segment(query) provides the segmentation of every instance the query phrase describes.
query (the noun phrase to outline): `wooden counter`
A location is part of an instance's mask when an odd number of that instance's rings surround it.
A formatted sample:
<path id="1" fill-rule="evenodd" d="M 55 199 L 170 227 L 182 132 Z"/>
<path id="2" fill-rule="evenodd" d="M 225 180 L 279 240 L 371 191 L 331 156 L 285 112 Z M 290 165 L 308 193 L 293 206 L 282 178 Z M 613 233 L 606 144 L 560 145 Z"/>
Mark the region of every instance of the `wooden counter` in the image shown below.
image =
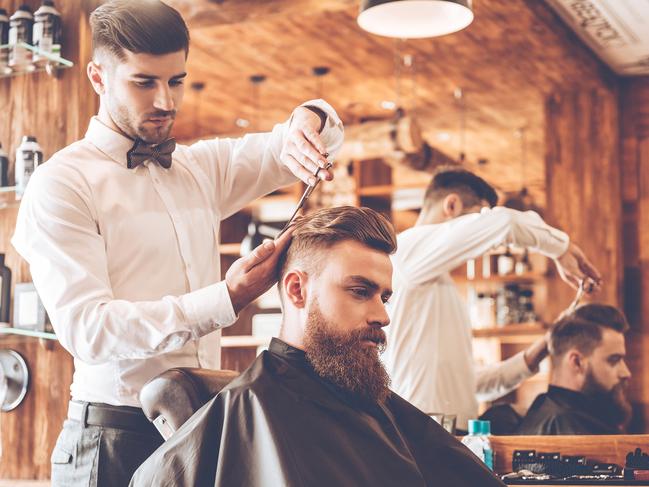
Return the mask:
<path id="1" fill-rule="evenodd" d="M 608 463 L 614 463 L 624 467 L 627 454 L 639 447 L 646 453 L 649 449 L 649 435 L 602 435 L 598 436 L 492 436 L 490 440 L 495 454 L 495 471 L 500 474 L 512 472 L 512 457 L 513 451 L 518 449 L 527 450 L 535 450 L 539 452 L 559 452 L 563 455 L 583 455 L 590 461 L 596 461 Z M 541 487 L 541 485 L 535 485 L 528 484 L 527 487 Z M 582 484 L 578 487 L 589 487 Z"/>

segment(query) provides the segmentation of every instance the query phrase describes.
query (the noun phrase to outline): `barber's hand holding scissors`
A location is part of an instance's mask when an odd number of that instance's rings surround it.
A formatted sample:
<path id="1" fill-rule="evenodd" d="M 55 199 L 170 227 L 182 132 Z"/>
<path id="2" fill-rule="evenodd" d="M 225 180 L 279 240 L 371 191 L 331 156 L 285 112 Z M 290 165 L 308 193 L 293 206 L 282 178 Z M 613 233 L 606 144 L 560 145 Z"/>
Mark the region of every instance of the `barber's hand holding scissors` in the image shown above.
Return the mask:
<path id="1" fill-rule="evenodd" d="M 598 290 L 601 286 L 602 282 L 602 278 L 600 273 L 584 254 L 582 250 L 574 243 L 570 243 L 566 252 L 555 261 L 560 277 L 575 289 L 579 289 L 582 282 L 584 282 L 583 291 L 589 294 Z"/>
<path id="2" fill-rule="evenodd" d="M 314 186 L 316 182 L 315 175 L 318 169 L 323 168 L 318 172 L 318 177 L 328 181 L 333 179 L 333 171 L 324 169 L 327 163 L 327 150 L 322 141 L 320 135 L 322 120 L 316 113 L 304 107 L 297 107 L 294 111 L 289 125 L 288 134 L 280 155 L 280 159 L 291 171 L 297 177 L 310 186 Z"/>
<path id="3" fill-rule="evenodd" d="M 234 311 L 238 314 L 245 306 L 260 296 L 276 283 L 278 279 L 277 270 L 278 260 L 288 247 L 294 230 L 290 228 L 275 240 L 266 240 L 249 254 L 236 260 L 227 271 L 225 277 L 226 284 L 231 300 Z"/>

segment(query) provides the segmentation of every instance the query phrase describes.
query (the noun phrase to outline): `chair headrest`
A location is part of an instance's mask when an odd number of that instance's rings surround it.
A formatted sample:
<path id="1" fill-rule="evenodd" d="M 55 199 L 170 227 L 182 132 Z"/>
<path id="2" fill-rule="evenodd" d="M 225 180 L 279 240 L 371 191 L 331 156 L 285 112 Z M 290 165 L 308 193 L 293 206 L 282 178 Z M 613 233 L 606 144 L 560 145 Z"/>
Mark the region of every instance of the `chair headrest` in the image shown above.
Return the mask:
<path id="1" fill-rule="evenodd" d="M 236 371 L 226 370 L 213 370 L 197 368 L 172 368 L 155 377 L 145 384 L 140 393 L 140 400 L 144 413 L 151 422 L 162 414 L 174 431 L 179 428 L 184 422 L 235 378 L 240 374 Z"/>

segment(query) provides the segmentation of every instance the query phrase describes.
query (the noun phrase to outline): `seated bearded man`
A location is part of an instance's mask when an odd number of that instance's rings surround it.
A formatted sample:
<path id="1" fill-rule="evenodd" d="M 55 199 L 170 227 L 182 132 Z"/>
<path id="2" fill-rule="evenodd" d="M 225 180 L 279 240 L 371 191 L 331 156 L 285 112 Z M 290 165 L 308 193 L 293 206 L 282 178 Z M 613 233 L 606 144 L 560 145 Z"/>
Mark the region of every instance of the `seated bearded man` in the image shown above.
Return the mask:
<path id="1" fill-rule="evenodd" d="M 367 208 L 344 207 L 320 210 L 300 219 L 294 224 L 291 244 L 279 270 L 279 287 L 284 316 L 279 335 L 251 366 L 199 411 L 147 460 L 134 476 L 131 486 L 371 486 L 504 486 L 470 451 L 428 416 L 389 390 L 389 378 L 378 356 L 387 343 L 383 328 L 390 322 L 384 306 L 391 294 L 392 268 L 389 255 L 395 251 L 396 241 L 392 226 L 379 214 Z"/>
<path id="2" fill-rule="evenodd" d="M 625 333 L 629 328 L 625 316 L 613 306 L 592 303 L 583 305 L 557 322 L 551 332 L 549 351 L 552 364 L 552 373 L 548 390 L 535 399 L 516 433 L 526 435 L 588 435 L 621 434 L 630 419 L 632 410 L 626 392 L 631 374 L 626 364 Z"/>

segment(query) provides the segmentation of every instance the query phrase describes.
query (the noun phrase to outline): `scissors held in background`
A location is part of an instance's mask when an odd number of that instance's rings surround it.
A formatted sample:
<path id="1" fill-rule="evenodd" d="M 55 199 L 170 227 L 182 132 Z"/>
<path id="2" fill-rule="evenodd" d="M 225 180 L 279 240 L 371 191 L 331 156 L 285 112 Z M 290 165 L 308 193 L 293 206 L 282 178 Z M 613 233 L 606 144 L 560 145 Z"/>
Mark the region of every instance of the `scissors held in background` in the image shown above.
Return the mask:
<path id="1" fill-rule="evenodd" d="M 567 314 L 573 313 L 579 304 L 585 293 L 590 293 L 594 290 L 595 286 L 595 282 L 588 278 L 583 278 L 580 282 L 576 295 L 574 299 L 566 310 Z"/>
<path id="2" fill-rule="evenodd" d="M 298 203 L 296 208 L 294 212 L 290 218 L 280 232 L 277 237 L 278 238 L 288 229 L 295 219 L 298 213 L 302 208 L 321 180 L 318 176 L 322 169 L 328 170 L 332 167 L 332 163 L 328 162 L 324 168 L 318 168 L 314 174 L 315 178 L 315 184 L 307 186 L 301 198 Z"/>

